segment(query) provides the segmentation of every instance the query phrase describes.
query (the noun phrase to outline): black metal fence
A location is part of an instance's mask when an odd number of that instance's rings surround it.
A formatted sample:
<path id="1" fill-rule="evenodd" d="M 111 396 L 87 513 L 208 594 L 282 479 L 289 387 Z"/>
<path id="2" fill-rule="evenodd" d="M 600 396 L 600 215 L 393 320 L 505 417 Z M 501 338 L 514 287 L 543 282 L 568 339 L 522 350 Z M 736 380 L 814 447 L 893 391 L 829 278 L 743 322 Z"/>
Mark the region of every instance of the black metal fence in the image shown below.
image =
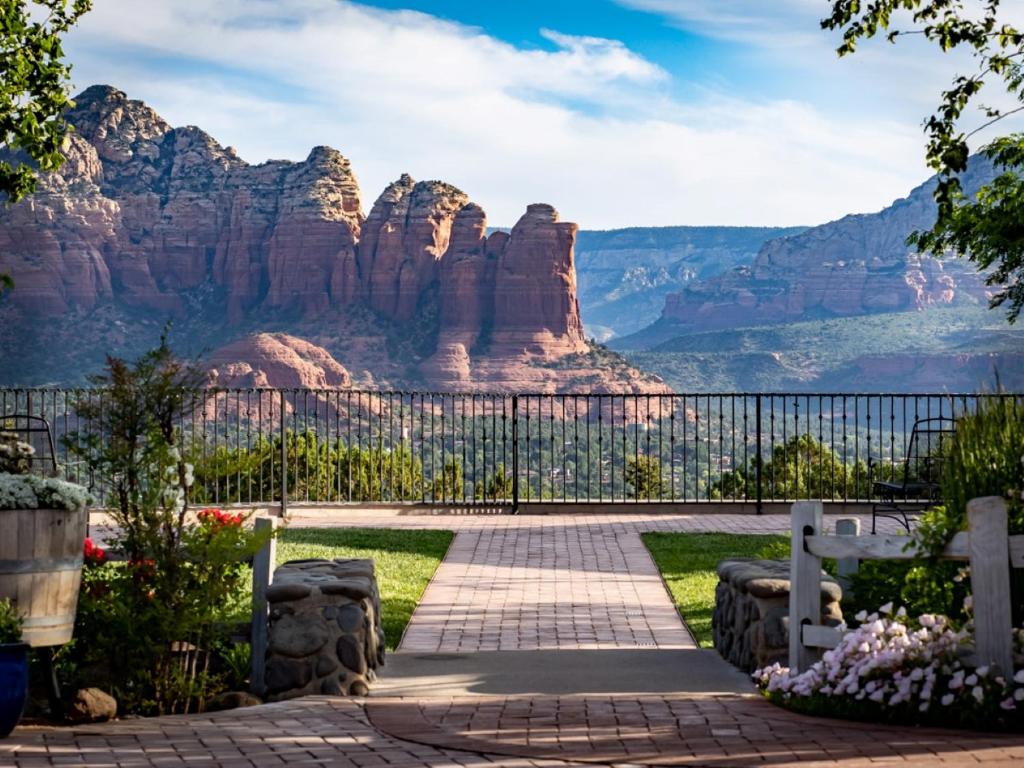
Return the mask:
<path id="1" fill-rule="evenodd" d="M 203 391 L 180 416 L 181 445 L 196 469 L 191 501 L 201 504 L 354 503 L 364 504 L 411 502 L 444 505 L 518 506 L 523 503 L 629 504 L 659 502 L 767 502 L 806 498 L 871 501 L 873 479 L 899 472 L 912 426 L 917 419 L 961 416 L 986 398 L 1010 395 L 796 394 L 480 394 L 244 389 Z M 103 493 L 98 481 L 71 448 L 95 428 L 78 414 L 84 399 L 105 407 L 102 390 L 0 389 L 0 426 L 14 415 L 42 416 L 49 422 L 56 438 L 58 464 L 68 478 Z"/>

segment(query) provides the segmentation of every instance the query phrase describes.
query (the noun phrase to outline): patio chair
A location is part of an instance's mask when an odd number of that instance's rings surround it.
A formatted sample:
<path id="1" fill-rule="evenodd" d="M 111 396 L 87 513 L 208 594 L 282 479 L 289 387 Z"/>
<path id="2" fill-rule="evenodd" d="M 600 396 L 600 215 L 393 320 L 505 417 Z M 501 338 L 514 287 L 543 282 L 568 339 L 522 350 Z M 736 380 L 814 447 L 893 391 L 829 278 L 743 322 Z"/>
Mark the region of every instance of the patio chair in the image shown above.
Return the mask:
<path id="1" fill-rule="evenodd" d="M 31 472 L 52 477 L 58 475 L 55 447 L 52 431 L 48 421 L 44 417 L 22 414 L 7 414 L 0 417 L 0 431 L 16 433 L 20 439 L 33 447 L 35 452 L 29 461 Z"/>
<path id="2" fill-rule="evenodd" d="M 876 523 L 878 518 L 894 519 L 902 523 L 909 533 L 912 520 L 921 512 L 935 505 L 939 497 L 942 463 L 945 457 L 944 449 L 955 433 L 955 420 L 947 417 L 932 417 L 915 421 L 908 443 L 900 474 L 890 480 L 875 479 L 875 475 L 881 464 L 881 459 L 869 457 L 869 469 L 873 491 L 878 500 L 872 506 L 872 534 L 876 534 Z"/>

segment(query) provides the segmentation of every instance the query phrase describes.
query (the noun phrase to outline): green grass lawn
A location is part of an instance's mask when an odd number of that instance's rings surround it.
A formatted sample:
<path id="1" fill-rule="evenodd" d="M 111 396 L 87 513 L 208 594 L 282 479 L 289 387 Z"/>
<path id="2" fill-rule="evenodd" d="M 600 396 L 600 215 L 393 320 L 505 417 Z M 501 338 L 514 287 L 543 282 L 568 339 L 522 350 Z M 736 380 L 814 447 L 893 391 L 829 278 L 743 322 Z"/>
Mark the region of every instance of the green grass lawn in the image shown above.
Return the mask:
<path id="1" fill-rule="evenodd" d="M 280 535 L 277 547 L 277 563 L 305 558 L 373 558 L 382 604 L 382 621 L 389 651 L 396 647 L 430 579 L 443 558 L 454 536 L 451 531 L 344 528 L 317 529 L 313 528 L 284 529 Z"/>
<path id="2" fill-rule="evenodd" d="M 715 568 L 720 560 L 737 557 L 774 559 L 790 557 L 790 541 L 788 536 L 774 535 L 699 533 L 645 533 L 642 538 L 667 584 L 678 609 L 700 647 L 712 647 L 711 623 L 718 577 Z"/>

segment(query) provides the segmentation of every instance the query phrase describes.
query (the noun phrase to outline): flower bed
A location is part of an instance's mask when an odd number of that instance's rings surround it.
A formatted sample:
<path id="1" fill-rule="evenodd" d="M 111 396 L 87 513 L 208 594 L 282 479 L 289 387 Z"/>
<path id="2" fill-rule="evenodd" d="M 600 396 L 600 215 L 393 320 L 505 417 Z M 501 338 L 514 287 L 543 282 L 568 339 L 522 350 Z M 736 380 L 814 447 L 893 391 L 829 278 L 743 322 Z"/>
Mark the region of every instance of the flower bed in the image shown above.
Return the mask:
<path id="1" fill-rule="evenodd" d="M 970 633 L 970 624 L 957 631 L 944 616 L 927 614 L 911 620 L 903 607 L 893 613 L 891 603 L 871 615 L 858 614 L 859 626 L 845 635 L 837 648 L 825 652 L 822 659 L 798 675 L 777 663 L 753 673 L 758 686 L 770 700 L 806 714 L 827 715 L 876 721 L 1024 731 L 1024 670 L 1017 671 L 1011 679 L 984 667 L 967 668 L 961 658 L 964 644 Z"/>

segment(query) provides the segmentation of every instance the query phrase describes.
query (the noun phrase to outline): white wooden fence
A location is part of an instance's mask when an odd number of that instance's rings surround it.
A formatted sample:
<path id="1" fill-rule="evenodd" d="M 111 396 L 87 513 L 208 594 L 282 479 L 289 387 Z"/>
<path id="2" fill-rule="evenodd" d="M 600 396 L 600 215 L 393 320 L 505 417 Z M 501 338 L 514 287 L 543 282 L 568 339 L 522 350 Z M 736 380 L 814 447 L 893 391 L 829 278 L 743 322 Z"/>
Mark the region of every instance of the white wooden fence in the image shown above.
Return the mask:
<path id="1" fill-rule="evenodd" d="M 794 670 L 803 671 L 816 661 L 822 648 L 836 648 L 843 634 L 839 629 L 818 624 L 821 613 L 821 567 L 823 557 L 844 560 L 844 570 L 849 569 L 849 559 L 878 560 L 908 560 L 918 555 L 907 536 L 863 535 L 823 535 L 823 507 L 820 501 L 804 501 L 792 505 L 791 578 L 789 632 L 789 665 Z M 945 559 L 970 561 L 975 628 L 973 665 L 994 665 L 1005 673 L 1013 670 L 1010 582 L 1010 568 L 1024 568 L 1024 535 L 1009 536 L 1006 502 L 998 496 L 972 499 L 968 504 L 968 531 L 956 534 L 940 556 Z"/>

